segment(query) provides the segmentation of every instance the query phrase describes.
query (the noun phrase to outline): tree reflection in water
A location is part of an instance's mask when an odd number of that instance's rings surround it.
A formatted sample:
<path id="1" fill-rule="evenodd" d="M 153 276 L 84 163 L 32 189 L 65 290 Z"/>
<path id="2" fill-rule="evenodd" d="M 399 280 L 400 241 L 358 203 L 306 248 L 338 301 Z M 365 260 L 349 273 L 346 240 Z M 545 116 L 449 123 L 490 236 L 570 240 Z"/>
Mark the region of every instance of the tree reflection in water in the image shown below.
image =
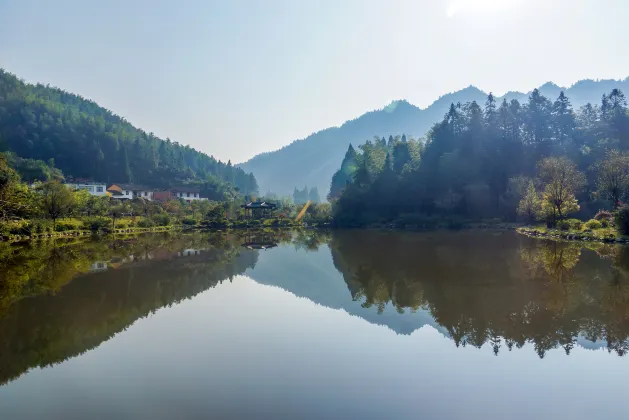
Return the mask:
<path id="1" fill-rule="evenodd" d="M 429 311 L 435 326 L 445 330 L 457 346 L 489 346 L 495 354 L 531 343 L 541 358 L 551 349 L 561 348 L 569 355 L 578 339 L 605 344 L 610 352 L 623 356 L 629 351 L 629 248 L 612 245 L 567 243 L 533 239 L 511 233 L 462 232 L 409 233 L 362 231 L 327 232 L 305 230 L 256 233 L 254 238 L 295 248 L 296 252 L 284 253 L 282 258 L 312 258 L 314 252 L 331 252 L 334 267 L 341 273 L 352 299 L 378 317 L 391 305 L 400 317 L 410 317 L 417 311 Z M 161 308 L 191 297 L 251 268 L 253 278 L 259 256 L 279 251 L 275 248 L 262 251 L 246 249 L 241 245 L 252 238 L 241 234 L 214 233 L 185 235 L 148 235 L 113 241 L 77 239 L 19 246 L 0 244 L 0 348 L 0 383 L 14 379 L 32 367 L 55 364 L 95 347 L 141 318 Z M 290 277 L 284 287 L 300 283 L 303 259 L 271 272 L 271 278 Z M 321 281 L 308 284 L 321 292 Z M 330 293 L 346 293 L 343 286 Z M 335 300 L 353 302 L 345 295 Z"/>
<path id="2" fill-rule="evenodd" d="M 333 236 L 331 246 L 336 267 L 341 271 L 353 298 L 366 307 L 374 306 L 380 314 L 389 303 L 399 312 L 421 308 L 429 309 L 436 322 L 447 330 L 457 346 L 490 344 L 496 355 L 504 348 L 522 347 L 527 342 L 532 343 L 539 356 L 543 358 L 548 350 L 561 347 L 569 355 L 579 335 L 591 341 L 606 340 L 608 350 L 623 356 L 629 349 L 629 252 L 623 247 L 598 244 L 587 245 L 594 249 L 584 249 L 582 244 L 531 239 L 510 233 L 482 234 L 471 232 L 421 234 L 382 232 L 339 232 Z"/>

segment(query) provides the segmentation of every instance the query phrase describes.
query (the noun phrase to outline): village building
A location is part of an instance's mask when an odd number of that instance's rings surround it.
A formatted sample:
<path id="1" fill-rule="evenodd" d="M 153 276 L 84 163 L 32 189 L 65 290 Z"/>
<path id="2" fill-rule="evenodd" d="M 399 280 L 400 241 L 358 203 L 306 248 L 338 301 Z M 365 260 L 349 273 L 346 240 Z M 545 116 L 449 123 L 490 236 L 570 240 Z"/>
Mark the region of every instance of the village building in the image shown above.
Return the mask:
<path id="1" fill-rule="evenodd" d="M 84 190 L 88 191 L 90 195 L 97 196 L 107 196 L 107 188 L 105 183 L 76 178 L 74 179 L 67 179 L 64 183 L 68 188 L 76 190 Z"/>
<path id="2" fill-rule="evenodd" d="M 131 200 L 137 198 L 142 198 L 149 201 L 153 200 L 154 193 L 154 189 L 149 187 L 131 184 L 112 184 L 107 190 L 113 197 L 122 200 Z"/>
<path id="3" fill-rule="evenodd" d="M 200 196 L 200 189 L 193 187 L 173 187 L 168 190 L 164 191 L 154 192 L 154 199 L 158 201 L 166 201 L 174 199 L 182 199 L 188 202 L 196 201 L 201 200 L 207 200 L 207 198 Z"/>

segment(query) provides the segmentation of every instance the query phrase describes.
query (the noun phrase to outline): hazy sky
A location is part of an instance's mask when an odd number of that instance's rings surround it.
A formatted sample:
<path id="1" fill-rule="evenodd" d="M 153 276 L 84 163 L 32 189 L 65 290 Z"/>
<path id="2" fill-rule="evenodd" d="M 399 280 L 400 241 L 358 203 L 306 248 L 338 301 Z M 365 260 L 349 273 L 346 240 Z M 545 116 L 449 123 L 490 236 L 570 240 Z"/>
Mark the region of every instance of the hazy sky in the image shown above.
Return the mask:
<path id="1" fill-rule="evenodd" d="M 624 78 L 629 76 L 629 0 L 176 0 L 0 0 L 0 66 L 30 82 L 49 83 L 94 100 L 145 130 L 190 145 L 224 160 L 240 162 L 260 152 L 273 150 L 326 127 L 338 125 L 369 110 L 380 108 L 395 99 L 405 99 L 424 108 L 441 95 L 471 85 L 499 94 L 509 90 L 529 90 L 549 80 L 565 86 L 584 78 Z"/>

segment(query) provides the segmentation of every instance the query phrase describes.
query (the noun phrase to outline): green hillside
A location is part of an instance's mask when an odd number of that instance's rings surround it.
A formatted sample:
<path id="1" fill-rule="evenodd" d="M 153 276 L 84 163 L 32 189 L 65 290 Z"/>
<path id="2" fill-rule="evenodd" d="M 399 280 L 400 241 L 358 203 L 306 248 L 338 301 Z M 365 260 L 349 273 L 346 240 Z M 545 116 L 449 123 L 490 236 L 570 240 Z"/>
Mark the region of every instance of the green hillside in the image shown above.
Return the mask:
<path id="1" fill-rule="evenodd" d="M 20 157 L 48 162 L 53 158 L 55 166 L 67 176 L 86 178 L 107 182 L 129 182 L 157 187 L 188 183 L 229 183 L 245 194 L 257 192 L 257 185 L 254 175 L 191 148 L 168 139 L 164 140 L 138 129 L 123 118 L 89 100 L 50 86 L 27 84 L 12 74 L 0 69 L 0 151 L 10 151 Z"/>

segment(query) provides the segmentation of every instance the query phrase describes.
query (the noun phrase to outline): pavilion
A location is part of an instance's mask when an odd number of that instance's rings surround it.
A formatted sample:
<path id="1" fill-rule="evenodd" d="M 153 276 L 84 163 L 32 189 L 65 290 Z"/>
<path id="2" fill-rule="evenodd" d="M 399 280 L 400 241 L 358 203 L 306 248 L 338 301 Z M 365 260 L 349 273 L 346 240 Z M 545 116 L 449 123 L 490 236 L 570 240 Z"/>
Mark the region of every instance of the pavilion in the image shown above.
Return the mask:
<path id="1" fill-rule="evenodd" d="M 277 207 L 277 205 L 273 203 L 263 201 L 261 202 L 250 202 L 246 204 L 241 206 L 245 211 L 245 216 L 249 215 L 248 216 L 252 218 L 262 218 L 270 216 Z"/>

